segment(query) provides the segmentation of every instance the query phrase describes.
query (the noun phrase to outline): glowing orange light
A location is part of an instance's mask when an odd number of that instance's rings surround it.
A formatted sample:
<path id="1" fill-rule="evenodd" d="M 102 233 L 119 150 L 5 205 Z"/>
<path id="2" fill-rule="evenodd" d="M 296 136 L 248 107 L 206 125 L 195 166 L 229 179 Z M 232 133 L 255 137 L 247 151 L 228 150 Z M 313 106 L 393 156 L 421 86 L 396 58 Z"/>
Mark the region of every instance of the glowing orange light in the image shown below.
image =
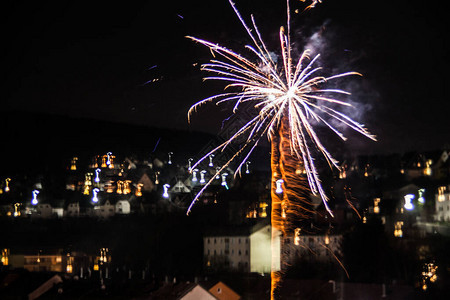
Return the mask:
<path id="1" fill-rule="evenodd" d="M 10 178 L 6 178 L 5 181 L 5 186 L 4 190 L 5 192 L 9 192 L 10 190 L 9 183 L 11 180 Z"/>
<path id="2" fill-rule="evenodd" d="M 78 159 L 78 157 L 73 157 L 71 161 L 70 170 L 77 170 L 77 164 L 76 166 Z"/>
<path id="3" fill-rule="evenodd" d="M 135 194 L 137 197 L 141 197 L 142 195 L 142 190 L 143 184 L 141 183 L 140 182 L 137 186 L 137 188 Z"/>
<path id="4" fill-rule="evenodd" d="M 403 223 L 404 225 L 403 221 L 397 221 L 394 226 L 394 235 L 395 237 L 399 237 L 399 238 L 403 237 L 403 233 L 402 229 Z"/>
<path id="5" fill-rule="evenodd" d="M 120 180 L 118 181 L 117 182 L 117 186 L 116 193 L 119 194 L 123 194 L 123 192 L 124 182 Z"/>
<path id="6" fill-rule="evenodd" d="M 380 211 L 379 204 L 381 200 L 380 198 L 375 198 L 374 201 L 374 213 L 378 214 Z"/>

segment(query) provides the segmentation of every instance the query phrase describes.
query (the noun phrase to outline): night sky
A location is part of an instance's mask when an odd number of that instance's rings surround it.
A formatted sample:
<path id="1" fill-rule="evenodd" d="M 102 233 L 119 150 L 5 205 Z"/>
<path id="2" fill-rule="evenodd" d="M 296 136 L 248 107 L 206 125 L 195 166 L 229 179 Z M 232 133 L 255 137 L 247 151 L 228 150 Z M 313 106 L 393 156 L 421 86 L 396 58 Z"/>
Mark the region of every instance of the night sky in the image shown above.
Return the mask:
<path id="1" fill-rule="evenodd" d="M 227 107 L 208 106 L 195 115 L 191 126 L 187 122 L 187 110 L 193 103 L 223 90 L 223 83 L 201 82 L 207 74 L 200 71 L 200 64 L 211 58 L 210 51 L 184 37 L 188 35 L 207 39 L 247 55 L 244 45 L 251 43 L 227 0 L 204 0 L 184 1 L 167 1 L 26 1 L 10 1 L 2 7 L 2 36 L 4 53 L 2 57 L 2 113 L 21 110 L 161 127 L 216 132 L 230 113 Z M 450 107 L 448 95 L 448 17 L 445 2 L 325 0 L 310 12 L 294 14 L 292 23 L 294 48 L 299 51 L 307 44 L 311 45 L 315 36 L 321 38 L 314 44 L 322 55 L 321 63 L 325 72 L 359 71 L 365 77 L 346 79 L 345 87 L 351 91 L 356 110 L 350 114 L 365 125 L 380 138 L 378 144 L 352 134 L 347 148 L 368 153 L 389 153 L 399 151 L 441 149 L 450 143 Z M 237 7 L 247 21 L 252 12 L 270 49 L 278 53 L 279 49 L 277 38 L 279 27 L 285 24 L 285 0 L 262 1 L 236 0 Z M 292 11 L 305 7 L 303 2 L 291 1 Z"/>

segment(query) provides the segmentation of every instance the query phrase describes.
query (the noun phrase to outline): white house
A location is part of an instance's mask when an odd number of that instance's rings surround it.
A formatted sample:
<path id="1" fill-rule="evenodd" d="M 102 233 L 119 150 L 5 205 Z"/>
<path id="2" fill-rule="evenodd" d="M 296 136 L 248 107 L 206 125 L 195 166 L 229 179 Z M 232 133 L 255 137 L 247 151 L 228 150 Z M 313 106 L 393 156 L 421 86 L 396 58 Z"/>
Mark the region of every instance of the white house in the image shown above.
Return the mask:
<path id="1" fill-rule="evenodd" d="M 207 267 L 216 267 L 220 266 L 234 270 L 245 272 L 270 273 L 272 261 L 271 241 L 272 237 L 271 226 L 267 225 L 263 226 L 256 226 L 250 230 L 239 234 L 235 233 L 211 235 L 204 237 L 204 253 Z M 275 270 L 280 270 L 280 241 L 279 234 L 276 234 L 273 260 Z"/>
<path id="2" fill-rule="evenodd" d="M 130 209 L 130 202 L 127 200 L 119 200 L 115 205 L 115 213 L 118 214 L 130 214 L 131 210 Z"/>

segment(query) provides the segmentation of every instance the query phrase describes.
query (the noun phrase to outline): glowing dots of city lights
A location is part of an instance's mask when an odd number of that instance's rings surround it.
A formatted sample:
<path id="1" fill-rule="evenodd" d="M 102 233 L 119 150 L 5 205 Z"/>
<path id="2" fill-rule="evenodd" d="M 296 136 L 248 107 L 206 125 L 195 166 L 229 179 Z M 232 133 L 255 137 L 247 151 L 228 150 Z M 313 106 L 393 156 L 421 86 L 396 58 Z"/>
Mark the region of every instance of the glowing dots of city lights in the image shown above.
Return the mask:
<path id="1" fill-rule="evenodd" d="M 169 198 L 168 190 L 170 187 L 170 185 L 168 184 L 164 184 L 163 187 L 163 192 L 162 196 L 165 198 Z"/>
<path id="2" fill-rule="evenodd" d="M 37 194 L 38 196 L 39 192 L 38 190 L 33 190 L 32 193 L 32 197 L 31 204 L 33 205 L 37 205 L 38 203 Z"/>
<path id="3" fill-rule="evenodd" d="M 119 194 L 123 194 L 124 182 L 120 180 L 117 181 L 117 186 L 116 193 Z"/>
<path id="4" fill-rule="evenodd" d="M 403 223 L 404 225 L 403 221 L 397 221 L 394 226 L 394 235 L 395 237 L 399 237 L 399 238 L 403 237 L 403 233 L 402 229 Z"/>
<path id="5" fill-rule="evenodd" d="M 97 183 L 101 182 L 100 181 L 99 172 L 100 174 L 101 170 L 102 169 L 98 168 L 95 170 L 95 177 L 94 181 Z"/>
<path id="6" fill-rule="evenodd" d="M 197 172 L 199 171 L 198 169 L 194 169 L 192 172 L 192 180 L 190 181 L 195 182 L 199 181 L 198 180 L 197 176 Z"/>
<path id="7" fill-rule="evenodd" d="M 268 205 L 266 202 L 261 202 L 259 205 L 261 210 L 259 216 L 262 218 L 266 218 L 267 216 L 267 211 L 266 209 Z"/>
<path id="8" fill-rule="evenodd" d="M 324 240 L 325 245 L 329 245 L 330 241 L 329 235 L 327 234 L 326 233 Z"/>
<path id="9" fill-rule="evenodd" d="M 73 170 L 77 170 L 77 163 L 78 157 L 73 157 L 71 161 L 70 170 L 75 171 Z"/>
<path id="10" fill-rule="evenodd" d="M 433 263 L 425 263 L 423 267 L 422 276 L 422 289 L 425 290 L 427 289 L 427 281 L 431 282 L 432 283 L 436 282 L 438 278 L 436 273 L 438 268 L 438 266 Z"/>
<path id="11" fill-rule="evenodd" d="M 11 180 L 11 178 L 6 178 L 5 181 L 5 186 L 4 190 L 5 192 L 9 192 L 10 190 L 9 183 Z"/>
<path id="12" fill-rule="evenodd" d="M 245 173 L 248 174 L 250 173 L 249 166 L 251 163 L 250 161 L 246 161 L 245 166 L 246 166 L 246 170 Z"/>
<path id="13" fill-rule="evenodd" d="M 424 192 L 425 194 L 425 189 L 421 188 L 423 189 L 419 189 L 418 192 L 419 197 L 418 200 L 419 203 L 423 204 L 425 203 Z"/>
<path id="14" fill-rule="evenodd" d="M 213 162 L 214 154 L 210 154 L 209 157 L 209 162 L 208 166 L 211 167 L 213 167 Z"/>
<path id="15" fill-rule="evenodd" d="M 203 169 L 200 173 L 200 182 L 201 184 L 205 184 L 206 180 L 205 182 L 205 174 L 208 173 L 204 170 Z"/>
<path id="16" fill-rule="evenodd" d="M 438 201 L 441 202 L 445 201 L 445 196 L 446 186 L 442 186 L 438 188 Z"/>
<path id="17" fill-rule="evenodd" d="M 92 200 L 92 202 L 97 203 L 98 203 L 99 199 L 98 200 L 98 196 L 97 196 L 100 190 L 98 188 L 94 188 L 92 191 L 93 195 Z"/>
<path id="18" fill-rule="evenodd" d="M 14 217 L 16 217 L 20 216 L 21 212 L 20 214 L 20 208 L 21 204 L 19 203 L 15 203 L 14 206 Z"/>
<path id="19" fill-rule="evenodd" d="M 425 162 L 425 167 L 423 171 L 424 175 L 427 176 L 431 176 L 432 174 L 432 169 L 431 167 L 432 163 L 432 159 L 431 161 L 430 159 Z"/>
<path id="20" fill-rule="evenodd" d="M 276 182 L 276 188 L 275 192 L 278 194 L 284 193 L 283 192 L 282 185 L 284 181 L 283 179 L 278 179 Z"/>
<path id="21" fill-rule="evenodd" d="M 90 193 L 90 188 L 92 185 L 92 173 L 86 173 L 85 175 L 85 179 L 83 193 L 85 195 L 89 195 Z"/>
<path id="22" fill-rule="evenodd" d="M 143 183 L 138 183 L 137 186 L 136 193 L 135 191 L 135 196 L 140 197 L 142 196 L 142 191 Z"/>
<path id="23" fill-rule="evenodd" d="M 217 174 L 215 178 L 215 179 L 220 180 L 221 176 L 220 175 L 220 170 L 221 168 L 220 167 L 216 167 L 216 174 Z"/>
<path id="24" fill-rule="evenodd" d="M 294 244 L 298 246 L 300 243 L 300 236 L 301 228 L 296 228 L 294 231 Z"/>
<path id="25" fill-rule="evenodd" d="M 66 268 L 66 273 L 72 273 L 73 271 L 73 266 L 72 266 L 74 258 L 71 255 L 70 257 L 70 253 L 67 253 Z"/>
<path id="26" fill-rule="evenodd" d="M 10 250 L 7 248 L 5 248 L 1 250 L 1 264 L 2 262 L 3 266 L 5 266 L 9 265 L 9 260 Z"/>
<path id="27" fill-rule="evenodd" d="M 339 179 L 345 179 L 346 177 L 346 166 L 344 165 L 340 167 L 339 172 Z"/>
<path id="28" fill-rule="evenodd" d="M 377 214 L 381 211 L 380 210 L 379 204 L 381 200 L 380 198 L 374 198 L 374 210 L 373 210 L 375 214 Z"/>
<path id="29" fill-rule="evenodd" d="M 173 152 L 169 152 L 168 155 L 168 162 L 167 162 L 170 166 L 172 163 L 172 158 Z"/>
<path id="30" fill-rule="evenodd" d="M 156 171 L 158 172 L 155 172 L 155 184 L 159 184 L 159 177 L 160 171 Z"/>
<path id="31" fill-rule="evenodd" d="M 228 185 L 226 181 L 226 177 L 228 176 L 228 173 L 223 173 L 221 176 L 222 181 L 221 184 L 223 186 L 228 190 L 229 189 Z"/>
<path id="32" fill-rule="evenodd" d="M 130 180 L 126 180 L 124 181 L 123 182 L 123 194 L 130 194 L 131 192 L 131 190 L 130 185 L 132 181 Z"/>
<path id="33" fill-rule="evenodd" d="M 370 165 L 368 163 L 365 167 L 365 169 L 364 176 L 367 177 L 369 176 L 369 169 Z"/>
<path id="34" fill-rule="evenodd" d="M 286 200 L 285 202 L 284 199 L 281 203 L 281 217 L 284 219 L 286 219 L 287 216 L 286 213 L 288 205 Z"/>
<path id="35" fill-rule="evenodd" d="M 414 208 L 414 206 L 412 202 L 415 197 L 416 196 L 412 194 L 408 194 L 404 196 L 405 204 L 404 203 L 404 208 L 408 210 L 413 210 Z"/>
<path id="36" fill-rule="evenodd" d="M 105 155 L 107 155 L 106 165 L 110 167 L 111 169 L 112 159 L 112 152 L 109 152 Z"/>
<path id="37" fill-rule="evenodd" d="M 192 163 L 194 159 L 193 158 L 189 158 L 188 161 L 188 171 L 191 172 L 192 167 Z"/>

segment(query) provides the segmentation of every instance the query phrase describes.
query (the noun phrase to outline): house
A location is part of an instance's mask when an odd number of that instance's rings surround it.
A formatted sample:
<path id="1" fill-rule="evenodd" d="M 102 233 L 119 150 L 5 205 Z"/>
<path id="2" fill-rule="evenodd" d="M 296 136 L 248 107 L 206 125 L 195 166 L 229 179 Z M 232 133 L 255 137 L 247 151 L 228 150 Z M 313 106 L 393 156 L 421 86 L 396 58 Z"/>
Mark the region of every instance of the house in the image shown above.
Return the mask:
<path id="1" fill-rule="evenodd" d="M 207 290 L 197 283 L 184 282 L 176 283 L 175 281 L 172 283 L 166 283 L 157 290 L 151 293 L 149 299 L 174 300 L 219 300 Z"/>
<path id="2" fill-rule="evenodd" d="M 108 200 L 107 200 L 103 202 L 103 204 L 95 206 L 94 209 L 94 215 L 100 218 L 106 219 L 110 217 L 115 215 L 116 207 Z"/>
<path id="3" fill-rule="evenodd" d="M 206 266 L 213 269 L 222 268 L 243 272 L 270 273 L 272 262 L 272 258 L 275 259 L 274 266 L 276 270 L 280 270 L 280 235 L 276 233 L 275 244 L 274 242 L 275 255 L 272 257 L 272 231 L 270 225 L 258 224 L 251 228 L 245 227 L 238 229 L 234 228 L 221 233 L 211 234 L 204 237 L 204 253 Z"/>
<path id="4" fill-rule="evenodd" d="M 80 207 L 79 202 L 71 202 L 73 203 L 69 203 L 67 207 L 65 212 L 65 216 L 72 217 L 78 217 L 80 214 Z"/>
<path id="5" fill-rule="evenodd" d="M 119 200 L 115 205 L 115 213 L 118 214 L 130 214 L 131 210 L 130 209 L 130 202 L 127 200 Z"/>
<path id="6" fill-rule="evenodd" d="M 229 287 L 225 284 L 220 281 L 217 283 L 208 290 L 209 292 L 210 293 L 218 299 L 221 300 L 237 300 L 241 299 L 240 295 L 239 295 Z"/>
<path id="7" fill-rule="evenodd" d="M 52 206 L 48 203 L 39 203 L 37 206 L 37 213 L 38 213 L 40 217 L 45 218 L 49 218 L 53 216 L 53 210 Z"/>

